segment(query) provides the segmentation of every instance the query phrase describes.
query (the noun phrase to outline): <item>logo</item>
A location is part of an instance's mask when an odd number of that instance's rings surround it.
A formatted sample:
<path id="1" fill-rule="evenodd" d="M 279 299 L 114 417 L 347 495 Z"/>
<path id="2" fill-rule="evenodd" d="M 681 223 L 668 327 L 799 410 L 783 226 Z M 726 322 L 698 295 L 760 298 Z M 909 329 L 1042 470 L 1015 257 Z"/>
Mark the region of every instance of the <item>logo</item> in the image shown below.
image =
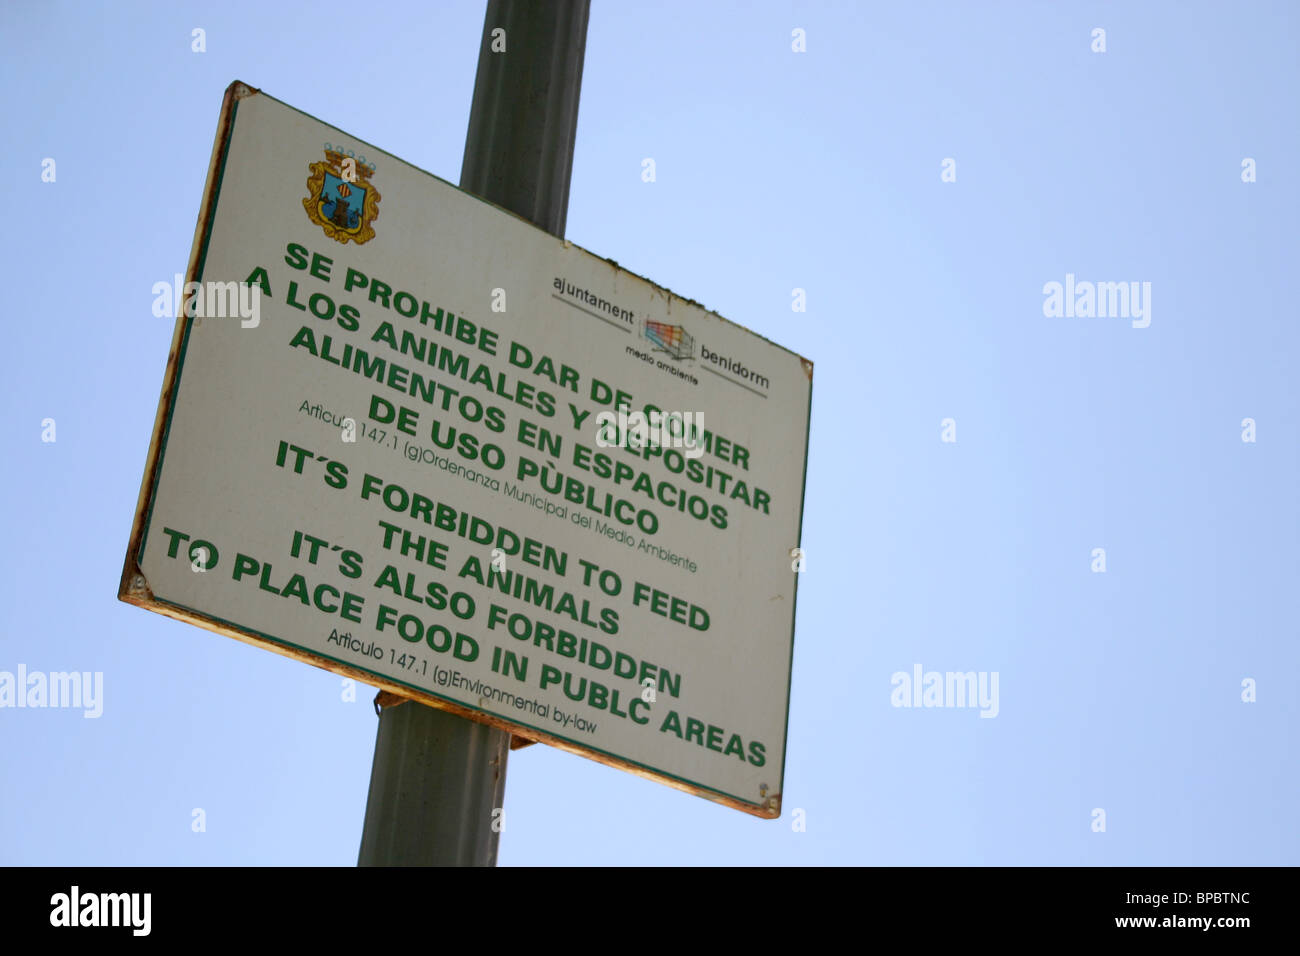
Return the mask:
<path id="1" fill-rule="evenodd" d="M 691 359 L 694 355 L 694 339 L 680 326 L 646 320 L 642 328 L 642 337 L 651 343 L 655 350 L 665 352 L 676 360 Z"/>
<path id="2" fill-rule="evenodd" d="M 323 229 L 327 236 L 345 244 L 350 240 L 360 245 L 375 237 L 375 232 L 371 224 L 377 219 L 380 194 L 368 180 L 375 168 L 333 149 L 325 148 L 326 161 L 310 163 L 310 174 L 307 184 L 309 195 L 302 201 L 309 218 Z"/>

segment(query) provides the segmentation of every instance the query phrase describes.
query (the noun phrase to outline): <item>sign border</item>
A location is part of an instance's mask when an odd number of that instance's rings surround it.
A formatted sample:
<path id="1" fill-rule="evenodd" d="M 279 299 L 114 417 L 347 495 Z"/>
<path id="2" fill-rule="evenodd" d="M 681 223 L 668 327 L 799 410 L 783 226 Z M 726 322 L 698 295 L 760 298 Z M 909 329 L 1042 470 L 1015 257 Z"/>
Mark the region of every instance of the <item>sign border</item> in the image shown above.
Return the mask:
<path id="1" fill-rule="evenodd" d="M 277 637 L 154 596 L 138 564 L 150 522 L 192 320 L 179 308 L 118 593 L 120 601 L 196 626 L 375 687 L 406 700 L 443 710 L 496 728 L 528 741 L 540 742 L 767 820 L 780 818 L 788 743 L 798 578 L 792 600 L 787 695 L 780 778 L 776 790 L 757 803 L 584 744 L 580 744 L 527 724 L 475 709 L 441 695 L 309 650 Z M 218 125 L 186 273 L 186 282 L 201 282 L 239 101 L 259 94 L 298 112 L 303 112 L 237 80 L 228 85 L 223 98 Z M 797 544 L 802 538 L 809 447 L 811 438 L 812 362 L 798 355 L 810 380 Z M 522 217 L 402 160 L 408 166 L 527 223 Z M 560 240 L 590 255 L 596 255 L 565 240 Z M 730 324 L 734 324 L 710 310 L 704 310 Z M 613 260 L 603 260 L 622 270 Z M 358 143 L 374 145 L 350 136 Z M 796 354 L 763 338 L 784 351 Z"/>

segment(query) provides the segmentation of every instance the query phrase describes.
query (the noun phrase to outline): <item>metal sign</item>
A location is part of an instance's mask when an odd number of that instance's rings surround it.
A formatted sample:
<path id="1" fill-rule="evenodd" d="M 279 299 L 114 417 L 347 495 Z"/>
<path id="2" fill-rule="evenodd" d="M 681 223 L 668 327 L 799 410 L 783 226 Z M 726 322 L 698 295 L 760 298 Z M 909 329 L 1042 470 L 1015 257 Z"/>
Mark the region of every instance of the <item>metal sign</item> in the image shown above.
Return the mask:
<path id="1" fill-rule="evenodd" d="M 135 604 L 768 818 L 780 813 L 812 374 L 812 363 L 702 308 L 241 83 L 227 90 L 186 281 L 177 291 L 176 328 L 119 597 Z"/>

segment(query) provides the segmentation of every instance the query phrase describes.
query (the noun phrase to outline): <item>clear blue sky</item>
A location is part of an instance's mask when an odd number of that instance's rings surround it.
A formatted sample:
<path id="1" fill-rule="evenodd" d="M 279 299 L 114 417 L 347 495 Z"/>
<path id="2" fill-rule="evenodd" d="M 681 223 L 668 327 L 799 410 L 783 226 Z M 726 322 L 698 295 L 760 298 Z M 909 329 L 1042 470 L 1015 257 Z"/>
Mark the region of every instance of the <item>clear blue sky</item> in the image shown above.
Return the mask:
<path id="1" fill-rule="evenodd" d="M 816 361 L 816 367 L 783 820 L 769 823 L 543 746 L 512 755 L 500 863 L 1296 864 L 1298 618 L 1297 186 L 1300 8 L 1291 3 L 633 3 L 593 0 L 567 237 Z M 345 704 L 337 677 L 115 600 L 173 324 L 151 315 L 152 285 L 185 270 L 223 89 L 237 78 L 450 181 L 459 177 L 484 4 L 222 4 L 7 3 L 0 9 L 7 357 L 0 409 L 0 669 L 103 671 L 104 714 L 0 708 L 0 864 L 354 864 L 376 731 L 369 691 Z M 891 674 L 924 669 L 999 673 L 999 713 L 891 707 Z M 1151 321 L 1045 317 L 1043 285 L 1078 280 L 1151 282 Z M 790 310 L 792 288 L 807 289 L 807 313 Z M 1258 182 L 1242 183 L 1242 158 L 1256 159 Z M 792 29 L 806 29 L 807 53 L 791 52 Z M 57 160 L 57 181 L 41 182 L 42 158 Z M 192 28 L 205 29 L 207 52 L 191 53 Z M 56 419 L 57 442 L 41 442 L 42 419 Z M 957 442 L 940 441 L 942 419 L 955 419 Z M 1091 52 L 1093 28 L 1106 29 L 1106 53 Z M 1241 701 L 1243 678 L 1257 681 L 1257 702 Z M 206 810 L 207 832 L 191 832 L 194 807 Z M 1242 442 L 1242 419 L 1256 420 L 1257 442 Z M 1092 809 L 1106 810 L 1106 833 L 1092 832 Z M 640 179 L 645 157 L 656 160 L 657 182 Z M 940 182 L 947 157 L 956 160 L 957 182 Z M 1106 548 L 1106 573 L 1090 570 L 1097 548 Z"/>

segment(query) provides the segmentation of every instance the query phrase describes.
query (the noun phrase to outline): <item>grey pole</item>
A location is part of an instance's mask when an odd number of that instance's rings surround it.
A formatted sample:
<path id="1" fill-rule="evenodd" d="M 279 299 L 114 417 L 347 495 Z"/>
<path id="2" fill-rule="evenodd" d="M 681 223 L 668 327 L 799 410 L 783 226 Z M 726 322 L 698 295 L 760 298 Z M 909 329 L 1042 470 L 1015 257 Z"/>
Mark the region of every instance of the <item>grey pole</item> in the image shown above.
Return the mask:
<path id="1" fill-rule="evenodd" d="M 460 186 L 523 217 L 556 236 L 564 236 L 590 0 L 488 0 L 460 182 Z M 359 865 L 496 865 L 499 834 L 495 811 L 503 808 L 509 733 L 414 702 L 382 708 L 359 856 Z"/>

